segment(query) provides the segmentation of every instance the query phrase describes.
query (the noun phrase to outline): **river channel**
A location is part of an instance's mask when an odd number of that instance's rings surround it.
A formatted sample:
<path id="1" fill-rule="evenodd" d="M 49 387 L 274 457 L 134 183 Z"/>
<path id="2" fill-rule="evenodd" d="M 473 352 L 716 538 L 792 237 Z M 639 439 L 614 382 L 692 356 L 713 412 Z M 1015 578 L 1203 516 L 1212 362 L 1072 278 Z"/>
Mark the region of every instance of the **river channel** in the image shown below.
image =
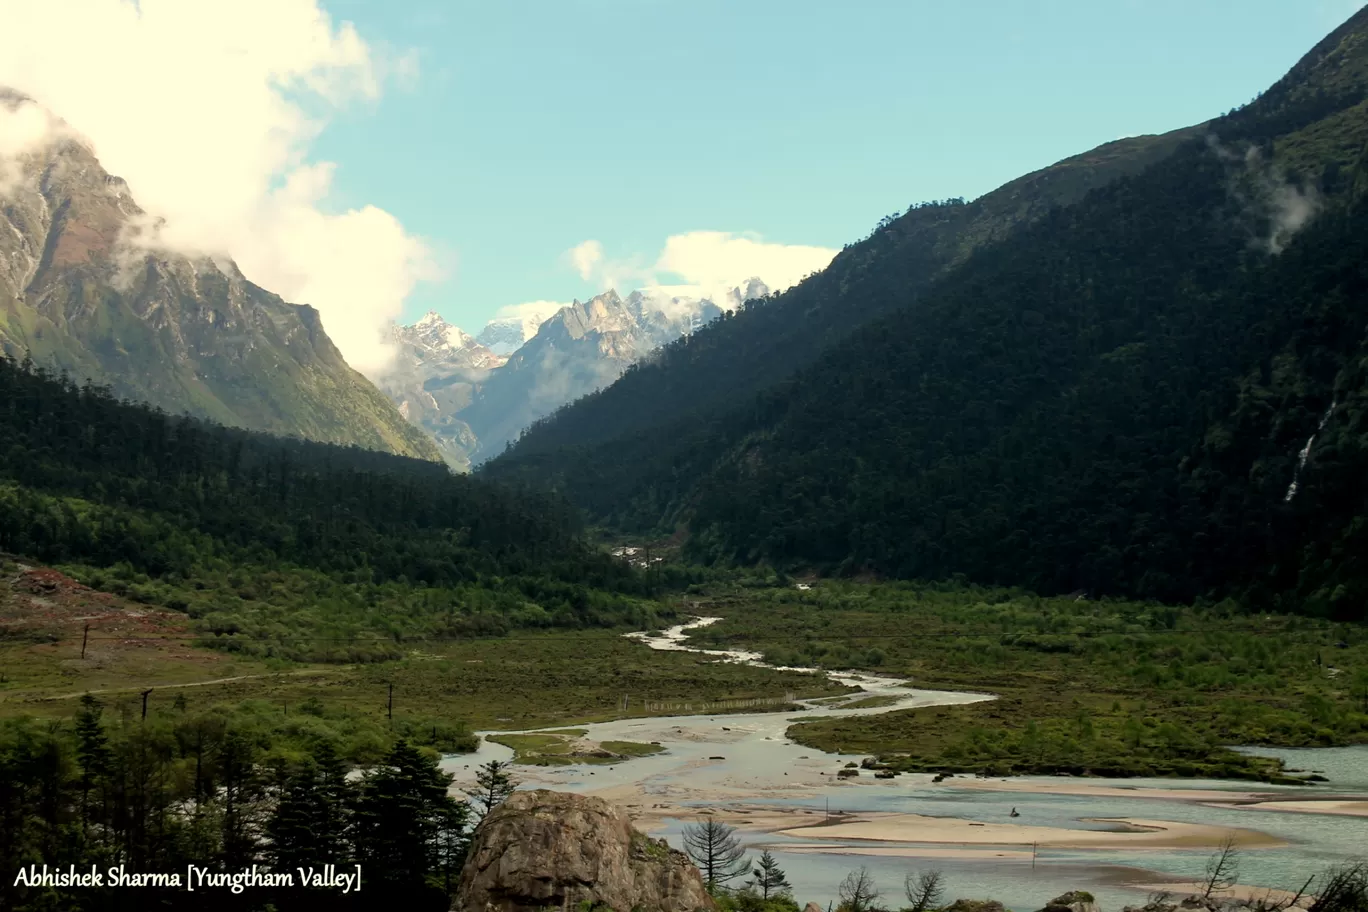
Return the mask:
<path id="1" fill-rule="evenodd" d="M 992 699 L 992 695 L 921 690 L 895 678 L 813 669 L 788 669 L 818 674 L 861 689 L 851 696 L 799 702 L 800 711 L 632 718 L 582 725 L 585 743 L 612 740 L 659 743 L 663 752 L 610 765 L 515 766 L 521 786 L 599 794 L 627 808 L 641 826 L 680 848 L 682 828 L 709 811 L 738 826 L 749 848 L 770 848 L 785 869 L 797 899 L 827 905 L 848 870 L 865 865 L 885 892 L 884 903 L 898 907 L 905 873 L 935 868 L 943 873 L 948 898 L 994 898 L 1021 912 L 1038 909 L 1053 896 L 1074 888 L 1093 891 L 1106 912 L 1142 902 L 1158 885 L 1199 878 L 1211 850 L 1212 833 L 1240 831 L 1252 840 L 1242 857 L 1241 884 L 1294 890 L 1328 866 L 1368 854 L 1368 755 L 1368 747 L 1289 751 L 1256 750 L 1285 757 L 1294 768 L 1323 771 L 1330 782 L 1313 788 L 1218 781 L 1024 777 L 996 780 L 956 777 L 936 784 L 928 774 L 876 781 L 869 773 L 839 781 L 836 773 L 864 755 L 829 754 L 787 741 L 787 728 L 805 718 L 879 714 L 905 708 L 960 704 Z M 629 634 L 649 649 L 699 652 L 723 661 L 768 667 L 756 652 L 695 649 L 688 644 L 688 632 L 719 620 L 701 618 L 655 635 Z M 490 759 L 511 760 L 512 750 L 483 739 L 477 753 L 447 757 L 443 764 L 460 786 L 472 780 L 475 766 Z M 847 708 L 843 704 L 873 696 L 893 699 L 884 706 Z M 918 815 L 913 830 L 896 829 L 912 820 L 889 815 Z"/>

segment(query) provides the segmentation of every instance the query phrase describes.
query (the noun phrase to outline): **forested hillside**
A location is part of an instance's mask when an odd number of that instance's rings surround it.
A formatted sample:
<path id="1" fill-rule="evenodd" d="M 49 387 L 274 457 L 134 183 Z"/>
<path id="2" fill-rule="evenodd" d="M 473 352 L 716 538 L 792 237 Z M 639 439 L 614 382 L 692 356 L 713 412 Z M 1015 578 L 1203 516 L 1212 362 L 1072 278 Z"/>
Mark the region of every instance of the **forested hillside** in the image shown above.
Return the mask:
<path id="1" fill-rule="evenodd" d="M 623 525 L 689 526 L 691 552 L 705 558 L 934 578 L 957 575 L 1054 591 L 1084 590 L 1171 599 L 1241 595 L 1250 603 L 1362 618 L 1368 598 L 1366 469 L 1364 426 L 1368 260 L 1368 162 L 1368 12 L 1359 12 L 1257 101 L 1215 122 L 1139 174 L 1120 178 L 978 250 L 930 287 L 914 294 L 905 259 L 869 246 L 860 279 L 903 305 L 824 352 L 818 364 L 727 411 L 715 409 L 594 445 L 543 451 L 539 440 L 594 441 L 600 436 L 586 409 L 569 410 L 557 421 L 493 466 L 491 473 L 546 478 L 598 516 Z M 622 413 L 658 407 L 639 385 L 619 384 Z"/>
<path id="2" fill-rule="evenodd" d="M 757 298 L 631 366 L 618 383 L 579 400 L 527 429 L 514 447 L 514 461 L 530 460 L 562 446 L 593 444 L 660 425 L 686 425 L 681 416 L 711 414 L 788 377 L 864 323 L 888 311 L 915 302 L 928 285 L 979 247 L 1043 216 L 1052 206 L 1075 202 L 1093 188 L 1138 171 L 1169 154 L 1195 131 L 1187 128 L 1159 136 L 1132 137 L 1107 144 L 1014 181 L 971 203 L 958 199 L 915 205 L 903 214 L 886 218 L 870 236 L 845 248 L 825 270 L 786 292 Z"/>
<path id="3" fill-rule="evenodd" d="M 30 357 L 40 366 L 111 387 L 119 396 L 229 425 L 436 460 L 441 457 L 431 439 L 404 420 L 380 392 L 347 364 L 313 307 L 292 304 L 249 280 L 231 260 L 179 253 L 143 244 L 147 218 L 123 180 L 106 172 L 88 144 L 63 133 L 14 159 L 0 209 L 0 353 L 16 359 Z M 0 113 L 38 112 L 36 103 L 0 85 Z"/>
<path id="4" fill-rule="evenodd" d="M 383 653 L 404 636 L 496 632 L 511 626 L 577 626 L 617 622 L 642 610 L 631 596 L 641 585 L 625 567 L 585 546 L 568 503 L 450 474 L 441 464 L 367 451 L 244 432 L 119 402 L 105 389 L 74 384 L 0 357 L 0 551 L 73 568 L 88 581 L 188 612 L 217 646 L 270 654 L 350 659 Z M 319 645 L 322 636 L 339 641 L 335 646 Z"/>

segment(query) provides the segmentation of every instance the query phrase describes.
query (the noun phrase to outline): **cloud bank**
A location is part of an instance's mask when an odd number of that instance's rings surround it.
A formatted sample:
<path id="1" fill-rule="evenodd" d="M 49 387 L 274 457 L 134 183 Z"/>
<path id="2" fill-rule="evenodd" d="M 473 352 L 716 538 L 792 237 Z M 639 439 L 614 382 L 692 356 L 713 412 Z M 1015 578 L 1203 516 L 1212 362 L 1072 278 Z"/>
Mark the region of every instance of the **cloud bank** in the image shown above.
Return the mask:
<path id="1" fill-rule="evenodd" d="M 638 261 L 611 259 L 605 256 L 602 243 L 594 240 L 585 241 L 568 252 L 568 257 L 583 279 L 594 281 L 603 288 L 666 287 L 672 294 L 711 298 L 720 306 L 726 306 L 727 295 L 734 287 L 744 289 L 749 279 L 756 276 L 776 292 L 796 284 L 808 275 L 823 270 L 839 251 L 830 248 L 769 242 L 757 235 L 717 231 L 695 231 L 670 236 L 654 262 L 644 265 Z"/>
<path id="2" fill-rule="evenodd" d="M 531 338 L 543 322 L 552 317 L 564 307 L 569 306 L 569 302 L 560 302 L 549 300 L 538 300 L 519 304 L 507 305 L 500 308 L 489 322 L 496 323 L 521 324 L 525 338 Z"/>
<path id="3" fill-rule="evenodd" d="M 89 140 L 105 169 L 127 180 L 134 199 L 151 214 L 166 220 L 157 242 L 180 252 L 231 256 L 249 279 L 295 302 L 317 307 L 328 332 L 353 367 L 375 374 L 392 354 L 381 339 L 416 282 L 438 277 L 431 251 L 387 212 L 370 205 L 338 212 L 329 202 L 336 164 L 310 159 L 309 150 L 330 116 L 350 102 L 376 100 L 386 79 L 412 80 L 413 57 L 388 58 L 372 50 L 350 24 L 335 25 L 313 0 L 0 0 L 0 84 L 32 97 Z M 10 134 L 11 117 L 0 131 L 0 158 L 24 137 L 32 145 L 38 121 L 29 113 L 22 132 Z"/>

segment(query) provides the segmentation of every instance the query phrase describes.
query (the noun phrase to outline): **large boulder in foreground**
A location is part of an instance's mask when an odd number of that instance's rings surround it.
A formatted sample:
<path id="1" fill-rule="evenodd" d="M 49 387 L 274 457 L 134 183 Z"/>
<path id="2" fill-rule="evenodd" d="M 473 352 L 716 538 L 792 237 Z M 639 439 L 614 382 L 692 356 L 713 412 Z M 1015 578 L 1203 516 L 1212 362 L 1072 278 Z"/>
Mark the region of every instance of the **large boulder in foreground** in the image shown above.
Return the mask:
<path id="1" fill-rule="evenodd" d="M 716 909 L 699 873 L 684 854 L 635 830 L 624 811 L 599 798 L 545 790 L 517 791 L 488 816 L 475 831 L 452 912 L 534 912 L 550 907 L 557 910 L 572 909 L 581 902 L 605 905 L 620 912 L 641 908 L 662 912 L 692 912 Z"/>
<path id="2" fill-rule="evenodd" d="M 1071 891 L 1051 900 L 1040 912 L 1100 912 L 1100 908 L 1092 894 L 1085 891 Z"/>

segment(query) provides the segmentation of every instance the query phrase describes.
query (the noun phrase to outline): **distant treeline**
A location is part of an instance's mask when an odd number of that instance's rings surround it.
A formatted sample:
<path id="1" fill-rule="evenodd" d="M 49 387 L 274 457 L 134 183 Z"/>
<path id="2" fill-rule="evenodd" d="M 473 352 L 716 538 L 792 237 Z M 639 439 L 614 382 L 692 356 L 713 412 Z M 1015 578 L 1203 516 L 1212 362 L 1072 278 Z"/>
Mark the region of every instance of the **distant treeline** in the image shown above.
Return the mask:
<path id="1" fill-rule="evenodd" d="M 299 609 L 282 622 L 300 633 L 339 635 L 338 619 L 355 616 L 351 631 L 377 623 L 376 607 L 397 604 L 381 635 L 501 632 L 509 626 L 570 626 L 650 621 L 640 600 L 648 585 L 634 570 L 585 544 L 574 508 L 561 499 L 452 474 L 441 465 L 403 457 L 227 428 L 119 401 L 107 391 L 0 357 L 0 549 L 38 561 L 69 566 L 86 581 L 208 618 L 215 633 L 245 640 L 260 636 L 251 614 L 267 602 Z M 324 632 L 300 614 L 323 610 L 331 626 Z M 286 656 L 317 658 L 316 651 L 284 650 Z"/>

